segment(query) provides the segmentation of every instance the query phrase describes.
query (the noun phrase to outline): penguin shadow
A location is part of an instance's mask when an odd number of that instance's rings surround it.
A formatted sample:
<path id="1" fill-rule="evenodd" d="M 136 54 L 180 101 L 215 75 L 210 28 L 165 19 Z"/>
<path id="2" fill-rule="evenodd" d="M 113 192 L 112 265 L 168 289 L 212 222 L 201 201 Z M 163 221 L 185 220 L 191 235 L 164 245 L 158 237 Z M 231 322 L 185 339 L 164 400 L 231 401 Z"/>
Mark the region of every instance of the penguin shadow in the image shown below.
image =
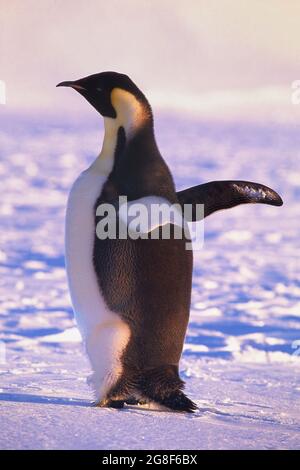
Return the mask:
<path id="1" fill-rule="evenodd" d="M 176 412 L 169 410 L 147 405 L 125 405 L 125 408 L 120 409 L 101 407 L 96 406 L 93 401 L 82 399 L 77 399 L 62 397 L 58 397 L 20 393 L 0 393 L 0 401 L 6 402 L 17 403 L 39 404 L 52 405 L 72 406 L 102 410 L 104 410 L 116 413 L 125 413 L 136 414 L 140 416 L 145 416 L 151 413 L 166 414 L 179 416 L 190 419 L 197 417 L 201 414 L 201 410 L 199 409 L 194 413 L 188 413 Z"/>
<path id="2" fill-rule="evenodd" d="M 190 413 L 179 411 L 172 410 L 167 408 L 161 407 L 152 403 L 153 404 L 137 405 L 125 404 L 124 408 L 120 409 L 114 409 L 110 408 L 110 410 L 116 411 L 120 413 L 126 413 L 135 414 L 141 416 L 149 416 L 149 413 L 154 414 L 161 415 L 165 417 L 167 413 L 171 418 L 171 416 L 184 419 L 194 419 L 203 416 L 199 407 L 194 412 Z M 197 405 L 197 400 L 194 400 L 196 403 Z"/>
<path id="3" fill-rule="evenodd" d="M 0 393 L 0 401 L 15 403 L 42 404 L 49 405 L 57 405 L 90 408 L 96 408 L 99 410 L 105 410 L 110 412 L 126 414 L 128 413 L 137 415 L 141 417 L 145 416 L 149 416 L 149 413 L 164 416 L 167 414 L 170 416 L 183 419 L 195 419 L 204 418 L 207 414 L 215 416 L 225 417 L 224 418 L 233 416 L 230 412 L 221 410 L 217 408 L 209 406 L 205 406 L 202 402 L 195 401 L 198 406 L 197 410 L 193 413 L 176 412 L 165 408 L 156 407 L 154 404 L 150 405 L 128 405 L 126 404 L 124 408 L 120 409 L 101 407 L 96 406 L 94 402 L 83 399 L 77 399 L 62 397 L 54 397 L 50 396 L 21 393 Z M 248 416 L 241 414 L 240 417 L 248 418 Z M 258 405 L 250 405 L 253 406 L 260 406 Z"/>
<path id="4" fill-rule="evenodd" d="M 77 399 L 62 397 L 56 397 L 40 395 L 29 394 L 23 393 L 0 393 L 0 401 L 19 403 L 45 404 L 52 405 L 74 406 L 85 407 L 92 407 L 92 402 L 87 400 L 81 399 Z"/>

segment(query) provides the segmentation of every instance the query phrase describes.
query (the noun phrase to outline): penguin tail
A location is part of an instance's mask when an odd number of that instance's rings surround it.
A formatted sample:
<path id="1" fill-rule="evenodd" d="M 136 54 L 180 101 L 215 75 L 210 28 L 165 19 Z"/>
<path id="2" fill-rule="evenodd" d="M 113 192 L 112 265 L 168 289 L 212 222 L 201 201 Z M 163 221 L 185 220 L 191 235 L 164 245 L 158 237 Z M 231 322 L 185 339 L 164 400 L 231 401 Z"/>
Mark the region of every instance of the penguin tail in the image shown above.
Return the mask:
<path id="1" fill-rule="evenodd" d="M 180 379 L 177 366 L 170 365 L 160 367 L 143 372 L 140 385 L 140 390 L 143 396 L 144 397 L 151 401 L 175 411 L 182 412 L 194 412 L 197 408 L 196 404 L 191 401 L 183 392 L 184 382 Z"/>

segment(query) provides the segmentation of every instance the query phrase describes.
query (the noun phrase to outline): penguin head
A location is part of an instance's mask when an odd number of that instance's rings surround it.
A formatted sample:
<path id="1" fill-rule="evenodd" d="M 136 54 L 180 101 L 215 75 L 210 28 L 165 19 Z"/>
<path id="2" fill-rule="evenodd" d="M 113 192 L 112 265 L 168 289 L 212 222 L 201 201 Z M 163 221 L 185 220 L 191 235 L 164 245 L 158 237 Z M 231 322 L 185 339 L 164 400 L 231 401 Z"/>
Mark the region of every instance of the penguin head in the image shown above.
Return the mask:
<path id="1" fill-rule="evenodd" d="M 115 119 L 121 116 L 126 118 L 126 115 L 136 113 L 140 116 L 148 117 L 152 116 L 150 105 L 142 92 L 127 75 L 110 71 L 91 75 L 75 81 L 65 81 L 58 84 L 57 87 L 63 86 L 72 88 L 79 92 L 104 118 L 111 118 Z"/>

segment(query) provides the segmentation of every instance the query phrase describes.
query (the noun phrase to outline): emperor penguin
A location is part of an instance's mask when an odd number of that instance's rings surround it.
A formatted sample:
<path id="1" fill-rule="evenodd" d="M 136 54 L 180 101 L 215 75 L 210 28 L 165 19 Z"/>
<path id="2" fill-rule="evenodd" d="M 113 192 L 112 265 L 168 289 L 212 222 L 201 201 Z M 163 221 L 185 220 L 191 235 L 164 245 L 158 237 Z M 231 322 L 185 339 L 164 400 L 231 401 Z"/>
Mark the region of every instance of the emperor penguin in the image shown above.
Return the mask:
<path id="1" fill-rule="evenodd" d="M 99 219 L 97 208 L 104 204 L 117 204 L 119 196 L 125 196 L 129 202 L 142 201 L 149 207 L 153 201 L 161 201 L 171 205 L 192 204 L 193 209 L 188 221 L 196 221 L 201 218 L 195 209 L 197 204 L 204 204 L 203 218 L 218 210 L 228 208 L 245 203 L 263 203 L 278 206 L 282 204 L 281 198 L 275 191 L 261 184 L 244 181 L 221 181 L 208 183 L 177 192 L 170 171 L 159 150 L 155 139 L 152 109 L 144 94 L 127 75 L 114 72 L 102 72 L 78 80 L 61 82 L 57 86 L 71 87 L 82 95 L 104 118 L 104 138 L 101 152 L 89 168 L 82 172 L 72 186 L 67 205 L 65 247 L 67 276 L 75 317 L 82 335 L 93 373 L 91 380 L 97 404 L 101 406 L 122 408 L 126 402 L 140 401 L 153 402 L 167 409 L 184 412 L 193 412 L 198 407 L 183 393 L 184 383 L 179 374 L 179 364 L 188 323 L 191 297 L 193 259 L 191 250 L 186 250 L 186 237 L 152 238 L 98 238 L 96 228 Z"/>

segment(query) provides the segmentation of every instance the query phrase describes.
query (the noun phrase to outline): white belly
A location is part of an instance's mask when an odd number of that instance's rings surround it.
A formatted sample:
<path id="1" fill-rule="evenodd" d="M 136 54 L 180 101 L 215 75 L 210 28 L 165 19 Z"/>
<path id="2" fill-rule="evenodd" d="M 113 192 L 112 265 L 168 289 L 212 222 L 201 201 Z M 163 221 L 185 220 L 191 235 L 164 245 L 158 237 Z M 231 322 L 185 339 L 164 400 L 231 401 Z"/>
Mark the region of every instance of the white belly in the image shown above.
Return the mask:
<path id="1" fill-rule="evenodd" d="M 128 327 L 117 314 L 109 310 L 102 296 L 97 280 L 93 264 L 93 252 L 95 232 L 95 203 L 107 178 L 91 167 L 80 175 L 73 185 L 69 197 L 66 216 L 65 247 L 66 265 L 69 288 L 75 316 L 79 328 L 83 338 L 93 371 L 92 382 L 96 395 L 96 400 L 102 400 L 121 374 L 122 368 L 120 357 L 129 339 L 130 332 Z"/>

